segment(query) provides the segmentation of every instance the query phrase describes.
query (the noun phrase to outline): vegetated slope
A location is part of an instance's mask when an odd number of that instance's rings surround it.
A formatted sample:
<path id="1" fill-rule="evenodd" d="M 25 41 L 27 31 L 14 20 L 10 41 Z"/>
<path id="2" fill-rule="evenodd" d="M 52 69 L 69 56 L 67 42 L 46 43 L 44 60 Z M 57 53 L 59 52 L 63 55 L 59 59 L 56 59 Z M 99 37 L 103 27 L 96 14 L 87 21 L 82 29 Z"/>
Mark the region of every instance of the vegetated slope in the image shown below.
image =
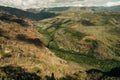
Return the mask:
<path id="1" fill-rule="evenodd" d="M 104 70 L 108 70 L 115 67 L 120 66 L 120 46 L 119 48 L 120 40 L 119 32 L 120 30 L 120 13 L 118 12 L 99 12 L 87 11 L 83 11 L 69 10 L 71 11 L 62 12 L 61 15 L 58 16 L 53 18 L 45 19 L 38 22 L 34 22 L 34 24 L 39 30 L 39 32 L 46 36 L 46 40 L 44 42 L 48 48 L 49 48 L 55 52 L 57 56 L 58 56 L 64 59 L 73 61 L 84 64 L 90 65 Z"/>
<path id="2" fill-rule="evenodd" d="M 1 59 L 0 66 L 0 77 L 3 79 L 12 80 L 10 79 L 19 80 L 29 80 L 27 79 L 36 80 L 42 80 L 47 79 L 47 80 L 51 79 L 54 80 L 54 78 L 58 79 L 59 80 L 103 80 L 107 79 L 108 80 L 117 79 L 119 80 L 120 64 L 119 55 L 120 49 L 119 44 L 120 40 L 119 33 L 120 28 L 119 27 L 120 23 L 119 12 L 104 12 L 100 13 L 91 11 L 87 11 L 79 12 L 75 10 L 75 11 L 69 10 L 71 11 L 62 12 L 61 15 L 57 16 L 53 18 L 49 18 L 42 20 L 33 22 L 34 26 L 38 28 L 37 29 L 33 28 L 32 24 L 29 20 L 25 19 L 17 18 L 16 16 L 4 13 L 0 13 L 0 61 Z M 66 60 L 64 60 L 58 58 L 59 56 L 60 57 L 64 59 Z M 70 61 L 74 61 L 75 62 L 68 62 Z M 56 57 L 54 53 L 58 56 Z"/>
<path id="3" fill-rule="evenodd" d="M 18 80 L 42 80 L 47 79 L 45 80 L 56 78 L 58 78 L 62 80 L 68 78 L 66 77 L 77 72 L 79 72 L 82 79 L 83 77 L 83 80 L 86 76 L 85 68 L 83 68 L 79 65 L 75 63 L 66 61 L 59 58 L 55 56 L 53 52 L 52 52 L 46 47 L 45 46 L 43 42 L 45 39 L 45 37 L 41 34 L 39 33 L 37 29 L 36 29 L 29 23 L 32 23 L 28 20 L 17 18 L 17 17 L 10 14 L 2 13 L 0 13 L 0 78 L 2 78 L 2 80 L 13 80 L 11 79 Z"/>
<path id="4" fill-rule="evenodd" d="M 0 6 L 0 11 L 3 11 L 9 13 L 13 15 L 15 15 L 20 18 L 24 18 L 22 19 L 27 18 L 33 20 L 39 20 L 52 17 L 56 16 L 56 14 L 54 13 L 47 12 L 43 11 L 37 12 L 39 13 L 33 13 L 35 12 L 31 13 L 33 12 L 24 11 L 20 9 L 8 7 Z"/>

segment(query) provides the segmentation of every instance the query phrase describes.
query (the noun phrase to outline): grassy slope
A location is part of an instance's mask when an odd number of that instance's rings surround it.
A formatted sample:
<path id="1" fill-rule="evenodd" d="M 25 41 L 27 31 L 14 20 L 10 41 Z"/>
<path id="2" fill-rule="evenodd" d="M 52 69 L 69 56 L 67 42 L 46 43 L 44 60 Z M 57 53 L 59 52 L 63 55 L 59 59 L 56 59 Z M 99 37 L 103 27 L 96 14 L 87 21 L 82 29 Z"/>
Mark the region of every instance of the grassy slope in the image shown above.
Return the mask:
<path id="1" fill-rule="evenodd" d="M 93 73 L 89 75 L 93 78 L 96 76 L 98 77 L 100 72 L 100 74 L 105 75 L 103 78 L 107 76 L 110 77 L 115 74 L 113 67 L 114 68 L 120 66 L 119 53 L 119 29 L 119 13 L 92 13 L 84 12 L 79 14 L 78 12 L 73 13 L 75 12 L 69 13 L 71 12 L 66 12 L 56 17 L 43 20 L 42 20 L 38 22 L 34 22 L 34 24 L 38 29 L 41 34 L 38 33 L 37 30 L 32 27 L 21 26 L 21 23 L 13 19 L 17 17 L 15 17 L 12 19 L 5 18 L 1 17 L 1 19 L 6 19 L 0 21 L 1 26 L 0 27 L 0 43 L 2 43 L 0 46 L 0 60 L 1 58 L 0 67 L 0 76 L 7 79 L 9 78 L 12 79 L 23 79 L 23 77 L 25 77 L 24 79 L 31 79 L 36 80 L 42 78 L 50 78 L 51 72 L 55 73 L 55 77 L 64 77 L 60 79 L 63 80 L 77 80 L 79 77 L 82 80 L 90 76 L 85 73 L 89 74 L 89 70 L 88 72 L 83 68 L 98 68 L 106 71 L 108 72 L 97 71 L 95 71 L 99 73 L 98 74 L 94 76 L 94 70 Z M 44 42 L 44 44 L 49 48 L 48 50 L 45 46 L 43 48 L 37 46 L 36 41 L 34 38 L 38 38 Z M 76 62 L 80 64 L 81 66 L 75 63 L 67 62 L 58 58 L 50 51 L 55 52 L 57 56 L 62 58 L 68 61 L 72 61 Z M 92 37 L 85 40 L 83 39 L 87 36 L 92 36 Z M 23 34 L 22 38 L 19 34 Z M 119 68 L 115 70 L 119 72 Z M 109 74 L 107 73 L 112 73 L 114 74 Z M 17 75 L 14 77 L 12 76 Z M 19 20 L 18 17 L 17 20 Z M 20 21 L 22 20 L 21 18 Z M 23 35 L 28 35 L 26 36 Z M 7 50 L 7 55 L 6 53 Z M 113 72 L 112 71 L 113 68 Z"/>
<path id="2" fill-rule="evenodd" d="M 82 12 L 74 12 L 68 11 L 70 12 L 64 12 L 60 15 L 54 18 L 51 18 L 36 22 L 34 24 L 39 30 L 39 32 L 46 36 L 46 38 L 45 42 L 46 46 L 56 53 L 56 55 L 64 59 L 74 61 L 80 63 L 86 64 L 99 68 L 106 70 L 108 70 L 114 67 L 119 66 L 120 66 L 119 61 L 119 53 L 120 47 L 116 47 L 115 45 L 120 43 L 119 42 L 120 38 L 118 34 L 119 34 L 119 30 L 120 21 L 118 17 L 119 17 L 120 13 L 116 12 L 117 13 L 108 12 L 104 13 Z M 82 40 L 83 36 L 84 38 L 86 36 L 94 36 L 95 38 L 95 40 L 91 40 L 88 42 Z M 85 49 L 80 49 L 79 43 L 80 44 L 84 44 Z M 94 41 L 97 42 L 97 43 L 94 43 Z M 118 32 L 115 31 L 117 31 L 118 29 Z M 95 45 L 97 44 L 97 46 Z M 86 47 L 87 46 L 89 47 Z M 90 47 L 91 46 L 93 47 Z"/>
<path id="3" fill-rule="evenodd" d="M 5 14 L 0 13 L 0 52 L 0 79 L 5 80 L 42 80 L 46 79 L 46 77 L 47 75 L 47 78 L 51 78 L 51 75 L 53 72 L 56 78 L 61 78 L 67 75 L 71 75 L 71 74 L 76 72 L 77 71 L 84 71 L 84 68 L 83 68 L 78 64 L 71 62 L 68 63 L 68 62 L 59 58 L 55 56 L 53 52 L 52 52 L 45 46 L 44 45 L 42 41 L 44 40 L 44 36 L 37 31 L 37 29 L 30 25 L 31 22 L 28 20 L 21 19 L 9 14 L 10 15 L 3 13 Z M 22 25 L 21 26 L 22 22 L 29 24 L 28 25 Z M 71 64 L 75 64 L 72 66 L 71 65 Z M 15 21 L 17 20 L 18 22 Z M 69 67 L 70 65 L 71 67 Z"/>

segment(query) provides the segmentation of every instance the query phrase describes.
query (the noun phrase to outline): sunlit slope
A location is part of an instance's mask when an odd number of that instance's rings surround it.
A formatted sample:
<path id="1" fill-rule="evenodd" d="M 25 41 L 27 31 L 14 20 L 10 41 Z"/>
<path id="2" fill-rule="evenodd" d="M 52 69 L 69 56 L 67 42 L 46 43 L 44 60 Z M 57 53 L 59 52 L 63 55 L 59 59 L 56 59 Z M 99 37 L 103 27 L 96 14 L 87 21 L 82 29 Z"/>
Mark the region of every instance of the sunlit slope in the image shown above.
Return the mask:
<path id="1" fill-rule="evenodd" d="M 46 36 L 46 39 L 44 41 L 45 45 L 50 48 L 57 53 L 57 55 L 63 58 L 70 60 L 77 61 L 77 62 L 89 64 L 97 66 L 97 59 L 99 63 L 99 60 L 106 59 L 108 59 L 108 62 L 113 60 L 114 59 L 119 61 L 120 49 L 120 38 L 119 34 L 120 28 L 120 13 L 118 12 L 100 12 L 82 11 L 84 12 L 73 11 L 69 10 L 71 11 L 62 12 L 59 16 L 52 18 L 45 19 L 38 22 L 34 22 L 34 24 L 39 30 L 39 32 Z M 90 62 L 86 62 L 85 63 L 84 59 L 88 59 L 88 61 L 89 61 L 90 58 Z M 101 62 L 98 64 L 99 68 L 103 62 Z M 96 63 L 92 59 L 94 59 L 95 57 Z M 108 65 L 106 62 L 104 67 Z M 116 65 L 113 65 L 110 67 L 114 66 Z M 82 57 L 83 59 L 81 62 Z M 92 62 L 93 61 L 93 64 L 91 64 Z M 76 58 L 76 59 L 73 58 L 77 57 Z M 115 61 L 111 62 L 114 63 L 114 62 Z M 77 58 L 78 57 L 80 58 Z"/>
<path id="2" fill-rule="evenodd" d="M 66 77 L 69 75 L 73 75 L 71 74 L 75 73 L 79 71 L 82 71 L 82 73 L 86 75 L 85 70 L 86 70 L 84 66 L 84 68 L 78 64 L 73 62 L 69 62 L 65 60 L 59 58 L 54 55 L 54 52 L 50 51 L 49 48 L 46 47 L 43 42 L 45 37 L 43 36 L 45 35 L 40 34 L 37 29 L 33 27 L 31 21 L 30 21 L 27 19 L 22 19 L 10 14 L 1 12 L 0 15 L 0 78 L 1 76 L 3 80 L 13 80 L 11 79 L 18 80 L 30 80 L 28 79 L 35 80 L 45 80 L 46 78 L 46 76 L 51 76 L 52 72 L 53 74 L 54 72 L 55 78 L 61 78 Z M 69 67 L 70 66 L 72 67 Z"/>

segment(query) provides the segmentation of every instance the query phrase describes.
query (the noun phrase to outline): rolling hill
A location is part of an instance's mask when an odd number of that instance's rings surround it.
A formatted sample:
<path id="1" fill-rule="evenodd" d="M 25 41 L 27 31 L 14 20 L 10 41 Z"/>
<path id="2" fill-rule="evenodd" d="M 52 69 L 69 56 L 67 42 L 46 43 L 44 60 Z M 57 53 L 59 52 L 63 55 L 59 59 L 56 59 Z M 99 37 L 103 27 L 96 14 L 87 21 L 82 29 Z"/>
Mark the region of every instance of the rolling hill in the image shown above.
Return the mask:
<path id="1" fill-rule="evenodd" d="M 61 8 L 43 9 L 39 11 L 35 10 L 39 13 L 32 13 L 34 9 L 30 9 L 25 11 L 18 9 L 7 7 L 0 6 L 0 11 L 0 78 L 4 80 L 31 80 L 88 80 L 119 80 L 120 78 L 120 21 L 120 13 L 118 8 L 114 9 L 116 7 L 107 8 L 107 12 L 103 7 L 99 8 L 89 8 L 84 7 L 80 8 L 76 7 L 68 8 Z"/>
<path id="2" fill-rule="evenodd" d="M 35 22 L 34 21 L 34 26 L 36 26 L 41 34 L 42 34 L 47 37 L 46 38 L 44 41 L 44 43 L 48 48 L 54 52 L 55 52 L 56 56 L 57 56 L 64 59 L 68 61 L 72 61 L 76 62 L 80 64 L 86 64 L 103 70 L 104 71 L 108 71 L 113 68 L 118 67 L 120 66 L 119 62 L 120 60 L 119 51 L 120 53 L 120 46 L 119 48 L 120 40 L 119 32 L 120 30 L 120 12 L 118 11 L 113 12 L 109 11 L 92 11 L 86 8 L 88 10 L 78 10 L 73 8 L 69 10 L 60 12 L 60 14 L 59 15 L 55 17 L 42 20 Z M 97 79 L 89 79 L 92 80 L 99 80 Z M 108 80 L 110 79 L 109 77 Z"/>

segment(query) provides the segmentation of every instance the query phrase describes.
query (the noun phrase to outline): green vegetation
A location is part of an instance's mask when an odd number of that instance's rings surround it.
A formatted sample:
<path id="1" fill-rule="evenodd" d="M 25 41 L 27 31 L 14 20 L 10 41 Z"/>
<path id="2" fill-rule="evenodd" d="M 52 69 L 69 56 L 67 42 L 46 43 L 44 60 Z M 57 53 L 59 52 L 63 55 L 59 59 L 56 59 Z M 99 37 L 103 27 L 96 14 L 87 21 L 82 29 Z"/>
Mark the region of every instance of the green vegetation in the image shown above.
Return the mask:
<path id="1" fill-rule="evenodd" d="M 9 66 L 0 67 L 0 79 L 3 80 L 39 80 L 42 78 L 37 75 L 37 74 L 29 72 L 28 72 L 24 69 L 20 67 L 12 66 L 9 65 Z"/>
<path id="2" fill-rule="evenodd" d="M 72 37 L 77 39 L 80 40 L 87 35 L 87 34 L 79 32 L 80 31 L 75 31 L 72 29 L 68 28 L 64 28 L 65 33 L 67 33 L 71 34 Z"/>
<path id="3" fill-rule="evenodd" d="M 115 47 L 111 48 L 113 47 L 109 48 L 118 56 L 120 56 L 120 49 Z"/>
<path id="4" fill-rule="evenodd" d="M 69 61 L 73 61 L 78 63 L 87 64 L 91 66 L 92 66 L 102 69 L 106 71 L 107 70 L 109 70 L 115 67 L 120 66 L 120 61 L 119 61 L 112 59 L 111 60 L 109 59 L 101 60 L 103 59 L 98 59 L 90 55 L 80 54 L 75 52 L 62 50 L 62 49 L 55 48 L 51 48 L 52 52 L 53 50 L 57 56 L 64 59 Z"/>
<path id="5" fill-rule="evenodd" d="M 90 49 L 88 53 L 91 54 L 92 54 L 94 53 L 94 49 L 95 51 L 99 46 L 99 45 L 98 41 L 95 40 L 91 40 L 92 44 L 92 48 Z M 88 39 L 88 41 L 89 41 L 89 40 Z"/>
<path id="6" fill-rule="evenodd" d="M 37 27 L 39 30 L 39 32 L 43 34 L 48 40 L 48 41 L 49 42 L 45 43 L 47 47 L 53 51 L 59 57 L 69 61 L 73 61 L 78 63 L 85 64 L 98 68 L 105 70 L 109 70 L 115 67 L 120 66 L 120 61 L 115 59 L 106 58 L 102 59 L 96 59 L 98 58 L 94 56 L 94 52 L 99 49 L 102 53 L 99 55 L 104 57 L 105 56 L 101 54 L 111 54 L 113 53 L 109 53 L 109 52 L 108 48 L 116 54 L 119 54 L 119 51 L 115 49 L 113 49 L 111 50 L 108 46 L 111 46 L 111 41 L 109 42 L 105 40 L 107 39 L 111 39 L 111 38 L 110 34 L 111 34 L 117 30 L 119 29 L 114 29 L 114 31 L 108 32 L 112 28 L 113 24 L 111 24 L 111 20 L 114 23 L 120 23 L 116 20 L 118 20 L 115 14 L 119 14 L 117 13 L 107 13 L 103 12 L 101 13 L 97 12 L 93 13 L 82 13 L 75 15 L 68 13 L 65 12 L 60 15 L 58 16 L 61 18 L 54 18 L 47 20 L 40 21 L 39 23 L 35 22 L 37 23 Z M 69 14 L 68 16 L 72 23 L 73 24 L 68 24 L 63 22 L 63 20 L 67 19 L 65 15 L 64 17 L 64 13 Z M 84 40 L 81 40 L 86 36 L 90 37 L 91 38 L 86 38 L 84 42 Z M 76 24 L 80 24 L 80 25 L 74 28 L 71 27 L 76 26 Z M 119 37 L 115 38 L 115 40 L 112 39 L 114 41 L 119 39 Z M 41 26 L 45 26 L 47 28 L 45 28 Z M 116 42 L 113 42 L 113 44 L 116 44 Z M 90 27 L 85 27 L 87 26 L 92 26 Z M 106 50 L 101 50 L 105 48 Z M 119 32 L 115 33 L 118 34 L 118 33 Z M 99 25 L 100 27 L 97 26 Z M 53 24 L 50 24 L 51 23 Z M 92 39 L 93 38 L 95 39 Z M 104 45 L 101 45 L 102 44 Z M 106 47 L 107 46 L 107 49 Z M 70 48 L 67 48 L 68 47 Z M 100 48 L 101 47 L 103 48 Z"/>
<path id="7" fill-rule="evenodd" d="M 85 26 L 95 26 L 95 24 L 94 23 L 89 21 L 90 20 L 81 20 L 81 24 Z"/>

